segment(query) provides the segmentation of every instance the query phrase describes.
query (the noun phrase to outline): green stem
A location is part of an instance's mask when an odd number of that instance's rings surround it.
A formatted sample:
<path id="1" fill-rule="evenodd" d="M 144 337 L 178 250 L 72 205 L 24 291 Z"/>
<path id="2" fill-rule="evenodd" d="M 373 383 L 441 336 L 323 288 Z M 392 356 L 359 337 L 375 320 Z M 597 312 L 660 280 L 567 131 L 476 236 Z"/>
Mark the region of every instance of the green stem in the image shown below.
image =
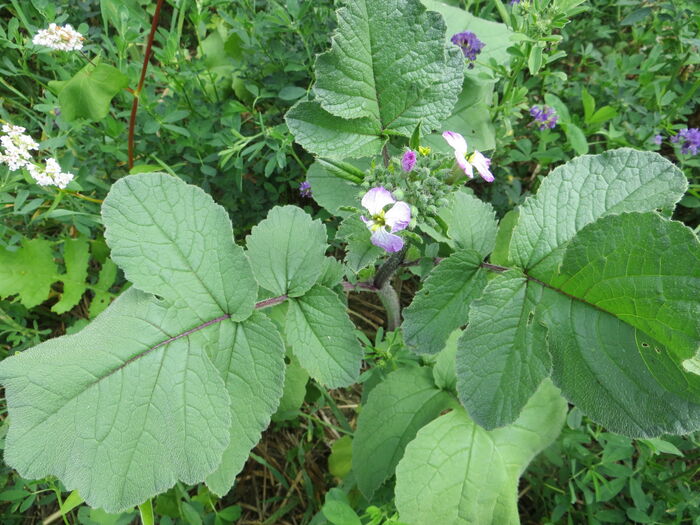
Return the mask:
<path id="1" fill-rule="evenodd" d="M 154 525 L 154 515 L 153 510 L 152 503 L 151 499 L 149 499 L 139 506 L 140 515 L 141 519 L 143 525 Z"/>

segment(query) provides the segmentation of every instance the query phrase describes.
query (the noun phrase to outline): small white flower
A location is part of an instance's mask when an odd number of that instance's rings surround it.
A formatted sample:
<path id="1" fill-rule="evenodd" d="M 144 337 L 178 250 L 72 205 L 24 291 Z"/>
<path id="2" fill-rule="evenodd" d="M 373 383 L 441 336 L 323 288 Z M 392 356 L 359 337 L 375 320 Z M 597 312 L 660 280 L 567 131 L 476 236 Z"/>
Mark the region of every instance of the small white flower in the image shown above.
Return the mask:
<path id="1" fill-rule="evenodd" d="M 33 44 L 45 46 L 55 50 L 68 51 L 80 50 L 83 46 L 84 37 L 78 32 L 74 30 L 70 24 L 63 26 L 59 26 L 52 22 L 48 29 L 41 30 L 36 34 L 32 40 Z"/>
<path id="2" fill-rule="evenodd" d="M 53 158 L 47 158 L 46 165 L 42 168 L 35 164 L 30 164 L 27 168 L 30 174 L 39 185 L 44 186 L 48 186 L 55 185 L 63 190 L 74 177 L 74 175 L 66 172 L 62 172 L 61 168 L 57 161 Z"/>
<path id="3" fill-rule="evenodd" d="M 25 128 L 8 124 L 2 125 L 2 132 L 6 134 L 0 137 L 0 164 L 7 164 L 12 171 L 14 171 L 26 166 L 31 163 L 31 155 L 30 150 L 37 150 L 39 146 L 30 136 L 24 134 Z"/>

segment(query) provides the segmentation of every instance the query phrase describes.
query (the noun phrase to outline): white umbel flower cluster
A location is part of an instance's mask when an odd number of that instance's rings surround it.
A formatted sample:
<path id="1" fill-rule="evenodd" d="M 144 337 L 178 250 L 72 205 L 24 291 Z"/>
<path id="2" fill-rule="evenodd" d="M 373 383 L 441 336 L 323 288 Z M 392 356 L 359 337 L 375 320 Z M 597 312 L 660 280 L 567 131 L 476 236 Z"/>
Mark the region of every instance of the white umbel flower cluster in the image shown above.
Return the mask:
<path id="1" fill-rule="evenodd" d="M 20 169 L 31 163 L 32 156 L 30 150 L 38 150 L 38 144 L 28 135 L 24 134 L 25 128 L 8 124 L 2 125 L 3 136 L 0 136 L 0 162 L 8 165 L 12 171 Z"/>
<path id="2" fill-rule="evenodd" d="M 66 187 L 70 181 L 74 178 L 74 174 L 62 172 L 61 167 L 54 158 L 48 158 L 44 167 L 41 167 L 35 164 L 28 165 L 28 171 L 38 184 L 42 186 L 49 186 L 54 185 L 62 189 Z"/>
<path id="3" fill-rule="evenodd" d="M 45 46 L 55 50 L 68 51 L 80 50 L 83 46 L 84 37 L 78 32 L 74 30 L 70 24 L 66 24 L 65 26 L 61 26 L 51 23 L 48 29 L 41 30 L 36 34 L 32 40 L 33 44 Z"/>
<path id="4" fill-rule="evenodd" d="M 57 186 L 63 190 L 74 177 L 73 173 L 63 172 L 57 161 L 53 158 L 48 158 L 45 165 L 41 166 L 35 163 L 32 158 L 31 150 L 38 150 L 39 146 L 30 136 L 25 134 L 25 128 L 8 124 L 1 126 L 4 135 L 0 136 L 0 164 L 6 164 L 13 171 L 26 168 L 34 180 L 41 186 Z"/>

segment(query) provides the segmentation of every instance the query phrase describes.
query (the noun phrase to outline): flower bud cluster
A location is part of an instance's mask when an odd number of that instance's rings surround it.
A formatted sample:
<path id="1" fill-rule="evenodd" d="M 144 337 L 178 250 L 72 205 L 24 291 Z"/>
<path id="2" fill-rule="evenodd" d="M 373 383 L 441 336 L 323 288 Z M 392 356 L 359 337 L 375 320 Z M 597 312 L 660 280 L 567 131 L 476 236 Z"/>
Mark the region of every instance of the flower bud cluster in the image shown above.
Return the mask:
<path id="1" fill-rule="evenodd" d="M 38 150 L 39 146 L 30 136 L 25 134 L 25 128 L 5 123 L 2 127 L 3 134 L 0 138 L 0 164 L 6 164 L 12 172 L 25 167 L 36 183 L 42 186 L 48 186 L 55 185 L 63 190 L 74 177 L 73 173 L 63 172 L 58 162 L 53 158 L 48 158 L 44 166 L 35 163 L 32 158 L 31 150 Z"/>
<path id="2" fill-rule="evenodd" d="M 439 209 L 448 203 L 447 196 L 456 189 L 450 184 L 451 170 L 444 168 L 444 155 L 417 155 L 414 163 L 412 159 L 410 172 L 405 170 L 406 162 L 405 157 L 393 158 L 387 167 L 374 165 L 366 175 L 361 185 L 360 197 L 372 188 L 383 187 L 390 191 L 397 200 L 404 201 L 411 205 L 411 216 L 416 220 L 427 223 L 433 227 L 437 225 L 433 217 L 437 215 Z"/>

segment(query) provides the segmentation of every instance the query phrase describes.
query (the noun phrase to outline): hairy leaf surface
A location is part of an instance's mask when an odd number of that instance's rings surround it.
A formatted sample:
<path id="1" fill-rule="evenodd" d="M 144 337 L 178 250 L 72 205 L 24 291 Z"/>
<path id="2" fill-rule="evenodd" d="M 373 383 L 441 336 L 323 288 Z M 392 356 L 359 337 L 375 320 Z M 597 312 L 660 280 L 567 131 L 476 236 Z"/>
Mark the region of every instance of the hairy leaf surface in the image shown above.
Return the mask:
<path id="1" fill-rule="evenodd" d="M 406 451 L 396 470 L 396 505 L 402 521 L 412 525 L 431 523 L 501 525 L 518 524 L 517 499 L 518 478 L 532 458 L 552 442 L 560 432 L 566 413 L 566 404 L 550 381 L 545 381 L 527 404 L 516 422 L 506 427 L 487 432 L 471 420 L 463 410 L 458 409 L 440 417 L 421 429 L 414 440 L 406 447 Z"/>
<path id="2" fill-rule="evenodd" d="M 56 338 L 1 362 L 0 379 L 5 386 L 11 420 L 6 445 L 6 461 L 27 477 L 57 476 L 68 489 L 77 489 L 89 504 L 113 512 L 124 510 L 170 488 L 178 479 L 189 484 L 207 480 L 216 492 L 225 493 L 278 403 L 281 392 L 284 348 L 277 330 L 262 314 L 252 314 L 258 288 L 243 250 L 234 243 L 229 215 L 201 190 L 162 173 L 127 176 L 114 184 L 103 205 L 106 235 L 114 259 L 135 284 L 78 334 Z"/>
<path id="3" fill-rule="evenodd" d="M 78 334 L 52 339 L 0 363 L 0 379 L 5 387 L 11 419 L 4 460 L 26 478 L 33 479 L 54 475 L 70 490 L 77 489 L 88 504 L 113 512 L 124 510 L 168 489 L 179 479 L 189 484 L 201 481 L 218 466 L 223 452 L 229 443 L 230 399 L 220 374 L 206 354 L 205 347 L 216 325 L 195 332 L 186 337 L 176 337 L 197 324 L 187 306 L 155 298 L 132 287 Z"/>
<path id="4" fill-rule="evenodd" d="M 297 141 L 308 150 L 319 155 L 336 158 L 362 157 L 378 153 L 388 132 L 409 136 L 419 123 L 426 133 L 437 128 L 449 114 L 461 90 L 464 66 L 462 52 L 453 45 L 445 43 L 445 24 L 438 12 L 427 12 L 418 0 L 358 0 L 346 4 L 337 11 L 338 28 L 332 39 L 332 49 L 318 57 L 316 65 L 315 101 L 300 102 L 287 113 L 286 120 Z"/>
<path id="5" fill-rule="evenodd" d="M 448 226 L 447 234 L 453 240 L 457 247 L 476 251 L 484 258 L 493 250 L 497 231 L 497 224 L 494 209 L 490 204 L 462 191 L 457 191 L 451 196 L 449 205 L 439 210 L 439 214 Z"/>
<path id="6" fill-rule="evenodd" d="M 412 347 L 416 353 L 437 353 L 442 349 L 450 333 L 457 328 L 467 323 L 470 302 L 480 295 L 486 283 L 485 273 L 481 266 L 482 256 L 473 250 L 458 250 L 438 264 L 431 272 L 409 307 L 404 310 L 404 321 L 402 327 L 406 344 Z"/>
<path id="7" fill-rule="evenodd" d="M 344 304 L 335 292 L 321 285 L 315 285 L 304 296 L 290 300 L 285 327 L 286 337 L 301 365 L 308 371 L 310 375 L 329 388 L 335 388 L 351 384 L 357 380 L 363 352 L 354 334 L 354 327 L 349 318 Z"/>
<path id="8" fill-rule="evenodd" d="M 534 277 L 545 279 L 554 275 L 563 257 L 566 243 L 585 226 L 606 215 L 636 211 L 643 212 L 658 209 L 672 209 L 685 192 L 688 180 L 679 169 L 658 154 L 623 148 L 596 155 L 579 157 L 552 171 L 544 180 L 536 196 L 528 198 L 521 207 L 518 222 L 514 229 L 510 244 L 510 259 Z"/>
<path id="9" fill-rule="evenodd" d="M 415 436 L 417 431 L 454 403 L 454 398 L 436 387 L 433 381 L 430 368 L 421 367 L 400 368 L 390 374 L 372 390 L 365 405 L 360 413 L 354 438 L 352 459 L 354 472 L 360 489 L 366 497 L 370 498 L 383 482 L 393 475 L 396 466 L 403 455 L 405 447 Z"/>
<path id="10" fill-rule="evenodd" d="M 457 389 L 462 403 L 476 422 L 487 429 L 503 426 L 516 420 L 522 408 L 551 371 L 551 360 L 546 347 L 546 330 L 534 316 L 535 307 L 541 301 L 542 287 L 529 287 L 526 279 L 520 272 L 511 271 L 497 276 L 486 286 L 482 297 L 472 303 L 470 311 L 470 323 L 460 339 L 456 361 L 458 378 Z"/>
<path id="11" fill-rule="evenodd" d="M 226 313 L 234 320 L 243 320 L 251 314 L 257 297 L 257 284 L 241 248 L 234 243 L 231 223 L 226 211 L 201 189 L 159 172 L 124 177 L 114 184 L 103 204 L 102 214 L 106 227 L 105 237 L 111 249 L 111 257 L 124 271 L 127 278 L 139 289 L 190 306 L 202 323 Z"/>
<path id="12" fill-rule="evenodd" d="M 274 207 L 265 219 L 252 229 L 251 234 L 246 238 L 247 254 L 257 280 L 261 286 L 276 295 L 288 295 L 294 297 L 302 295 L 311 288 L 325 268 L 324 253 L 327 247 L 327 236 L 325 227 L 319 220 L 314 220 L 300 208 L 293 206 Z"/>

